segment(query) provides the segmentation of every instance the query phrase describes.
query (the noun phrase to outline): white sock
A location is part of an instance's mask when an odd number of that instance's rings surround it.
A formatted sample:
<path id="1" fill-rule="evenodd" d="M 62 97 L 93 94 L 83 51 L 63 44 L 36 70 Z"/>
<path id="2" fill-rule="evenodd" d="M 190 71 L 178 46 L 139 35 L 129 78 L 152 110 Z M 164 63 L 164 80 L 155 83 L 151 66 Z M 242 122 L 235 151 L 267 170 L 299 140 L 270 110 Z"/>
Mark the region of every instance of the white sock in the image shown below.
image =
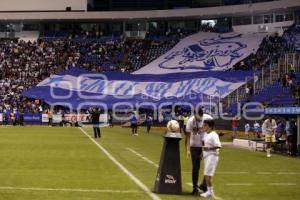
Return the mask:
<path id="1" fill-rule="evenodd" d="M 212 194 L 213 190 L 213 188 L 211 187 L 207 187 L 209 193 Z"/>

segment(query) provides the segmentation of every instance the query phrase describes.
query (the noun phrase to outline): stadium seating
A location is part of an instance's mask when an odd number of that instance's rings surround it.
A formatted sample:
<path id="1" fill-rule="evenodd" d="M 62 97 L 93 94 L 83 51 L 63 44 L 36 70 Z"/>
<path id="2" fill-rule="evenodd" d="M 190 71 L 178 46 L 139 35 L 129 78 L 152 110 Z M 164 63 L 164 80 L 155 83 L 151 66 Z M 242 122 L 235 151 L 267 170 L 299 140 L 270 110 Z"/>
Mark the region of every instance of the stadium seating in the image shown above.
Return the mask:
<path id="1" fill-rule="evenodd" d="M 8 104 L 12 107 L 19 107 L 22 101 L 20 95 L 24 89 L 32 87 L 45 78 L 52 75 L 75 66 L 79 66 L 91 71 L 101 72 L 108 71 L 116 71 L 131 72 L 137 70 L 146 65 L 169 50 L 183 37 L 193 32 L 181 30 L 180 32 L 169 32 L 167 37 L 164 33 L 151 33 L 143 40 L 125 39 L 119 36 L 106 36 L 96 37 L 93 32 L 88 35 L 82 34 L 72 35 L 67 32 L 44 32 L 36 43 L 17 42 L 13 43 L 1 42 L 0 47 L 5 54 L 3 59 L 7 59 L 8 66 L 4 65 L 0 72 L 0 79 L 2 84 L 8 84 L 0 93 L 0 107 L 7 107 Z M 273 37 L 268 37 L 264 39 L 257 53 L 250 56 L 236 65 L 235 70 L 256 70 L 262 68 L 270 67 L 270 60 L 275 60 L 290 49 L 290 45 L 286 43 L 294 41 L 295 35 L 299 30 L 295 28 L 284 34 L 283 39 L 277 36 Z M 252 99 L 253 101 L 268 102 L 273 105 L 294 105 L 298 100 L 290 96 L 292 95 L 278 84 L 274 84 L 257 94 Z M 21 76 L 16 72 L 23 69 L 15 69 L 18 71 L 10 71 L 9 65 L 19 66 L 19 60 L 13 58 L 18 55 L 18 51 L 23 52 L 25 48 L 35 52 L 34 56 L 24 55 L 30 57 L 30 61 L 23 61 L 29 65 L 25 70 L 27 74 Z M 227 106 L 227 111 L 236 112 L 236 104 Z M 43 60 L 45 61 L 42 68 L 37 67 L 35 64 Z M 11 57 L 7 53 L 11 51 L 17 51 Z M 43 48 L 43 55 L 38 49 Z M 62 59 L 55 59 L 59 54 Z M 19 95 L 8 95 L 12 92 Z M 36 75 L 28 77 L 29 73 Z M 282 92 L 278 95 L 277 90 Z M 13 79 L 7 83 L 9 78 Z M 287 45 L 282 45 L 284 41 Z M 16 86 L 11 89 L 11 85 Z M 37 106 L 33 110 L 37 111 Z M 244 103 L 245 99 L 240 102 Z M 269 98 L 273 98 L 272 102 Z M 17 104 L 11 102 L 19 102 Z M 32 106 L 28 107 L 32 110 Z"/>

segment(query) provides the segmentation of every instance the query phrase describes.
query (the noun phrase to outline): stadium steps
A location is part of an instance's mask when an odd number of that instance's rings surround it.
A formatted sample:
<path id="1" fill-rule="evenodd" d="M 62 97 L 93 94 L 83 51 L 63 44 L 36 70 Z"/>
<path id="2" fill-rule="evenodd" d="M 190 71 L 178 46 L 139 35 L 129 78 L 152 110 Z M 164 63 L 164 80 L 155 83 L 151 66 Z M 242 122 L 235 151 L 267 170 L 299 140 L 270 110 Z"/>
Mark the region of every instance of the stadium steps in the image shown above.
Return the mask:
<path id="1" fill-rule="evenodd" d="M 293 97 L 289 87 L 283 87 L 280 82 L 276 82 L 266 87 L 262 90 L 255 94 L 250 100 L 250 102 L 260 102 L 274 107 L 283 106 L 287 107 L 290 106 L 294 106 L 297 102 L 298 104 L 300 100 L 299 98 L 295 98 Z M 231 113 L 234 115 L 238 112 L 237 103 L 233 103 L 235 104 L 230 105 L 226 111 Z M 296 73 L 296 85 L 300 85 L 300 73 Z M 243 99 L 240 102 L 242 106 L 246 101 L 247 100 Z M 252 115 L 252 113 L 247 113 L 248 115 Z"/>

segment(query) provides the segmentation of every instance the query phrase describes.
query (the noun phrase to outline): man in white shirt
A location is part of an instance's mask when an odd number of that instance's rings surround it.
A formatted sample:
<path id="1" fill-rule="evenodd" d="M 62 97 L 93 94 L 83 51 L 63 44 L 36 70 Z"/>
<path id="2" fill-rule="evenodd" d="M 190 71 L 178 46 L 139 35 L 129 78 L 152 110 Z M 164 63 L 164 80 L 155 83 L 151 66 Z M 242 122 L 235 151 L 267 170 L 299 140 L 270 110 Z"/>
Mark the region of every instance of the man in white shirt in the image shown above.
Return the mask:
<path id="1" fill-rule="evenodd" d="M 206 120 L 213 119 L 210 115 L 206 114 L 204 114 L 202 108 L 198 108 L 194 116 L 190 117 L 187 122 L 186 129 L 186 139 L 185 137 L 186 152 L 187 158 L 191 157 L 192 159 L 192 175 L 193 189 L 192 194 L 194 195 L 198 195 L 198 183 L 200 166 L 200 162 L 202 155 L 202 142 L 204 134 L 205 133 L 202 128 L 203 126 L 203 121 Z M 206 191 L 207 189 L 206 184 L 204 178 L 202 182 L 202 183 L 199 187 L 201 190 Z"/>
<path id="2" fill-rule="evenodd" d="M 277 127 L 276 121 L 270 116 L 263 122 L 262 127 L 262 133 L 265 137 L 265 141 L 267 145 L 267 150 L 266 148 L 267 153 L 267 157 L 271 157 L 271 149 L 273 145 L 276 141 L 275 135 L 275 131 Z"/>

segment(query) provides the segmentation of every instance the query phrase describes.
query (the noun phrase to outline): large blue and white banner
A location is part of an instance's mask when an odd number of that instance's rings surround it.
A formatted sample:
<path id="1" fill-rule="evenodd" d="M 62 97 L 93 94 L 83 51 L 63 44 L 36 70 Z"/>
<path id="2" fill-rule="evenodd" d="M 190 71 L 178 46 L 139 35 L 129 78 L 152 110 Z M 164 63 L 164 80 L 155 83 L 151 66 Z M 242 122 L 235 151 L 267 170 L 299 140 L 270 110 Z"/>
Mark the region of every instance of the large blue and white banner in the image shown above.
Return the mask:
<path id="1" fill-rule="evenodd" d="M 184 72 L 213 71 L 220 71 L 229 69 L 237 63 L 247 57 L 252 53 L 256 53 L 265 35 L 260 33 L 254 34 L 241 34 L 233 33 L 221 34 L 206 32 L 200 32 L 198 33 L 187 37 L 182 40 L 172 49 L 141 69 L 134 72 L 133 74 L 159 74 Z"/>
<path id="2" fill-rule="evenodd" d="M 131 104 L 142 103 L 151 103 L 158 104 L 167 102 L 171 103 L 184 103 L 197 104 L 202 101 L 217 101 L 230 93 L 245 83 L 245 77 L 252 76 L 252 72 L 209 72 L 187 73 L 178 74 L 148 75 L 137 75 L 115 72 L 100 74 L 91 73 L 82 69 L 74 68 L 57 75 L 52 76 L 39 83 L 36 87 L 25 91 L 24 95 L 28 97 L 41 99 L 52 105 L 59 105 L 64 103 L 69 104 L 75 109 L 83 105 L 104 104 L 109 108 L 119 103 Z"/>

